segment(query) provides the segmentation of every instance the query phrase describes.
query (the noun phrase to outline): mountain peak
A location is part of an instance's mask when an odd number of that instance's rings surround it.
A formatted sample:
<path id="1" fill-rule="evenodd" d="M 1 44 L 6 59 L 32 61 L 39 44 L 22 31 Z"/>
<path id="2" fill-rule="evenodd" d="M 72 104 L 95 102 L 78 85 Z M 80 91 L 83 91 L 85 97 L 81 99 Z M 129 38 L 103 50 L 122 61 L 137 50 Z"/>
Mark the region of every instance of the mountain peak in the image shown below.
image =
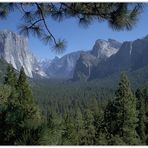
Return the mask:
<path id="1" fill-rule="evenodd" d="M 108 41 L 107 41 L 103 39 L 98 39 L 97 41 L 96 39 L 95 45 L 94 45 L 92 50 L 91 53 L 93 55 L 99 58 L 100 56 L 100 58 L 109 57 L 113 54 L 115 54 L 117 52 L 121 45 L 121 43 L 117 41 L 112 39 L 108 39 Z"/>

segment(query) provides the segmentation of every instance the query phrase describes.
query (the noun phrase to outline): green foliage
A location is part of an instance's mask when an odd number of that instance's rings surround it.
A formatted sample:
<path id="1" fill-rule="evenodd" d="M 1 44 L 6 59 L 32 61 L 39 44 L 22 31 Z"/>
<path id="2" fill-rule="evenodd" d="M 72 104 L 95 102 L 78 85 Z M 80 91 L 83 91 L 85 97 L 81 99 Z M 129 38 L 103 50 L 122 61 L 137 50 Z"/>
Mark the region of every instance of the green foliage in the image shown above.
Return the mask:
<path id="1" fill-rule="evenodd" d="M 142 91 L 143 93 L 144 100 L 145 104 L 145 128 L 146 142 L 144 143 L 148 144 L 148 87 L 144 87 Z"/>
<path id="2" fill-rule="evenodd" d="M 86 109 L 85 111 L 84 109 L 84 117 L 83 115 L 84 123 L 84 128 L 83 126 L 84 130 L 84 134 L 81 138 L 81 143 L 79 144 L 86 145 L 93 145 L 94 144 L 95 134 L 95 128 L 93 124 L 94 122 L 94 118 L 92 112 L 90 110 Z"/>
<path id="3" fill-rule="evenodd" d="M 73 145 L 77 144 L 76 134 L 77 134 L 74 128 L 73 120 L 71 119 L 70 115 L 65 115 L 63 118 L 63 124 L 62 122 L 63 127 L 62 130 L 62 138 L 61 136 L 62 140 L 62 143 L 60 144 L 65 145 Z"/>
<path id="4" fill-rule="evenodd" d="M 26 101 L 30 103 L 34 102 L 33 101 L 33 97 L 31 89 L 28 84 L 27 82 L 25 73 L 23 67 L 22 67 L 20 71 L 20 73 L 17 84 L 17 89 L 19 93 L 19 96 L 20 100 L 24 101 L 25 102 Z"/>
<path id="5" fill-rule="evenodd" d="M 5 78 L 5 82 L 4 82 L 10 89 L 7 90 L 7 97 L 5 94 L 5 90 L 6 86 L 4 84 L 4 87 L 1 92 L 3 97 L 1 99 L 0 109 L 2 110 L 1 113 L 1 117 L 2 119 L 0 124 L 1 126 L 1 131 L 0 129 L 1 137 L 1 144 L 11 145 L 20 144 L 18 143 L 25 144 L 36 144 L 36 142 L 38 135 L 41 130 L 39 130 L 40 126 L 41 126 L 42 120 L 41 114 L 38 108 L 34 102 L 33 101 L 32 95 L 28 83 L 27 85 L 26 77 L 22 69 L 19 77 L 18 82 L 14 71 L 11 65 L 9 65 L 7 69 L 7 73 Z M 19 82 L 19 87 L 15 84 L 18 84 Z"/>
<path id="6" fill-rule="evenodd" d="M 136 129 L 137 124 L 138 120 L 137 118 L 136 103 L 136 99 L 131 90 L 129 82 L 126 75 L 125 74 L 121 74 L 120 83 L 119 82 L 119 87 L 116 92 L 115 105 L 117 111 L 116 118 L 117 133 L 121 138 L 122 136 L 123 141 L 127 144 L 133 145 L 137 144 L 138 140 L 138 136 L 135 129 Z"/>
<path id="7" fill-rule="evenodd" d="M 12 65 L 10 64 L 8 64 L 7 71 L 5 78 L 4 84 L 10 85 L 10 86 L 14 88 L 15 87 L 17 82 L 16 75 L 16 74 Z"/>
<path id="8" fill-rule="evenodd" d="M 5 86 L 0 86 L 0 138 L 1 136 L 0 140 L 0 144 L 4 144 L 6 143 L 5 140 L 7 135 L 6 131 L 8 128 L 7 124 L 6 124 L 7 108 L 7 100 L 9 96 L 11 93 L 11 88 L 9 86 L 3 85 Z"/>
<path id="9" fill-rule="evenodd" d="M 5 84 L 0 87 L 0 144 L 5 145 L 137 145 L 141 144 L 143 145 L 147 144 L 148 126 L 148 88 L 138 89 L 135 96 L 131 89 L 130 84 L 125 74 L 122 74 L 120 79 L 118 88 L 115 92 L 115 96 L 112 100 L 114 89 L 100 88 L 97 83 L 89 82 L 90 83 L 82 82 L 78 83 L 50 81 L 50 86 L 46 80 L 41 80 L 45 83 L 39 83 L 42 81 L 37 81 L 33 90 L 33 95 L 23 68 L 21 68 L 18 78 L 17 78 L 11 65 L 8 65 L 7 71 L 4 82 Z M 39 105 L 38 107 L 34 100 L 34 95 Z M 39 106 L 42 109 L 43 115 L 40 110 Z"/>
<path id="10" fill-rule="evenodd" d="M 145 130 L 145 121 L 146 115 L 145 110 L 146 112 L 145 108 L 145 104 L 144 95 L 143 93 L 139 88 L 136 92 L 137 104 L 137 108 L 139 112 L 138 115 L 138 119 L 139 119 L 138 123 L 137 132 L 141 140 L 141 144 L 145 144 L 146 139 Z"/>
<path id="11" fill-rule="evenodd" d="M 117 127 L 116 122 L 117 114 L 116 116 L 117 111 L 115 105 L 114 106 L 114 101 L 111 101 L 109 100 L 107 105 L 104 111 L 104 122 L 103 120 L 105 128 L 106 138 L 110 140 L 111 139 L 113 135 L 115 135 L 117 129 L 115 128 L 117 128 L 116 125 Z"/>
<path id="12" fill-rule="evenodd" d="M 126 144 L 123 140 L 119 135 L 114 135 L 116 136 L 112 136 L 108 141 L 109 146 L 110 145 L 128 145 L 130 144 Z"/>
<path id="13" fill-rule="evenodd" d="M 39 144 L 44 145 L 58 145 L 62 143 L 61 138 L 62 140 L 61 136 L 62 138 L 62 117 L 59 115 L 55 113 L 51 114 L 53 113 L 48 113 L 47 118 L 47 123 L 48 124 L 44 125 L 44 129 L 41 136 L 40 136 L 39 140 Z"/>
<path id="14" fill-rule="evenodd" d="M 116 90 L 115 94 L 115 98 L 113 102 L 109 102 L 106 108 L 105 115 L 105 122 L 107 130 L 108 136 L 111 142 L 110 144 L 114 143 L 118 142 L 117 143 L 121 144 L 121 143 L 129 145 L 134 145 L 138 144 L 139 141 L 138 136 L 136 132 L 137 123 L 138 121 L 137 117 L 136 104 L 136 99 L 131 90 L 129 82 L 126 75 L 123 73 L 121 76 L 118 89 Z M 117 141 L 114 140 L 118 139 L 117 140 Z"/>

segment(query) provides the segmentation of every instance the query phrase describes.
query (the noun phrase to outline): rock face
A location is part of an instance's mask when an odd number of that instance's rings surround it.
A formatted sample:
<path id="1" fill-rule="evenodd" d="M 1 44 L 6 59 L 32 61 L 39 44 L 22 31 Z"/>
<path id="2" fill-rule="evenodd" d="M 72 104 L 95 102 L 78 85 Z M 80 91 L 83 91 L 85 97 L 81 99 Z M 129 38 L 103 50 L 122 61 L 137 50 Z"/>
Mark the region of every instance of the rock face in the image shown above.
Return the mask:
<path id="1" fill-rule="evenodd" d="M 131 52 L 131 69 L 134 70 L 147 65 L 148 63 L 148 35 L 142 39 L 139 39 L 133 42 Z"/>
<path id="2" fill-rule="evenodd" d="M 103 61 L 102 61 L 95 66 L 93 66 L 89 79 L 102 78 L 107 76 L 115 72 L 119 72 L 128 68 L 129 67 L 130 59 L 130 55 L 131 43 L 129 42 L 125 42 L 121 47 L 117 53 L 113 55 L 109 58 Z"/>
<path id="3" fill-rule="evenodd" d="M 76 66 L 73 76 L 73 80 L 87 80 L 89 78 L 91 71 L 91 69 L 92 65 L 93 65 L 97 62 L 96 57 L 92 55 L 89 53 L 82 53 L 76 64 Z"/>
<path id="4" fill-rule="evenodd" d="M 96 41 L 94 47 L 93 45 L 93 49 L 89 52 L 81 54 L 80 58 L 79 59 L 76 64 L 76 66 L 73 77 L 73 80 L 85 80 L 89 79 L 90 76 L 92 71 L 92 68 L 98 64 L 99 63 L 106 60 L 107 59 L 111 56 L 115 54 L 119 49 L 121 47 L 121 43 L 111 39 L 107 40 L 109 41 L 99 39 L 99 40 Z"/>
<path id="5" fill-rule="evenodd" d="M 103 61 L 97 64 L 97 66 L 94 66 L 92 69 L 89 79 L 103 78 L 112 74 L 121 72 L 122 71 L 134 71 L 138 69 L 148 65 L 148 36 L 144 37 L 144 38 L 129 42 L 124 42 L 121 47 L 117 53 L 113 55 L 105 61 Z"/>
<path id="6" fill-rule="evenodd" d="M 91 52 L 92 55 L 100 59 L 108 58 L 109 57 L 117 52 L 121 45 L 121 43 L 116 41 L 117 40 L 109 39 L 108 40 L 108 41 L 100 39 L 98 39 L 95 43 L 95 44 Z"/>
<path id="7" fill-rule="evenodd" d="M 46 75 L 44 72 L 40 71 L 38 66 L 36 58 L 33 55 L 30 51 L 28 47 L 27 39 L 20 36 L 15 33 L 8 30 L 4 30 L 0 31 L 0 57 L 7 61 L 9 63 L 11 63 L 16 70 L 20 70 L 20 69 L 22 65 L 27 76 L 32 77 L 33 77 L 33 73 L 38 73 L 43 76 L 47 76 Z"/>

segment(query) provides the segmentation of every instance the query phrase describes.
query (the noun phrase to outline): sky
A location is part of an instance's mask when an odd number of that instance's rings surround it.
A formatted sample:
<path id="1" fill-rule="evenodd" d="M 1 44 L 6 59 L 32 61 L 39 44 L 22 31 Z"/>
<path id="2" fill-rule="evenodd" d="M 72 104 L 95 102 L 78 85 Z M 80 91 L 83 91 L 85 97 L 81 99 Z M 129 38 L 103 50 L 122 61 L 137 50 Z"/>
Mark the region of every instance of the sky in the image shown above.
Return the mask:
<path id="1" fill-rule="evenodd" d="M 140 15 L 139 20 L 134 28 L 130 31 L 114 31 L 110 28 L 106 22 L 101 23 L 97 22 L 92 23 L 88 28 L 84 28 L 80 27 L 77 20 L 73 19 L 67 19 L 62 22 L 56 22 L 53 20 L 49 18 L 48 21 L 48 25 L 51 31 L 54 35 L 56 38 L 60 38 L 65 39 L 67 43 L 67 47 L 65 52 L 61 55 L 57 55 L 52 50 L 51 52 L 51 47 L 48 45 L 43 44 L 40 40 L 32 36 L 29 36 L 28 41 L 28 45 L 31 50 L 36 57 L 40 59 L 52 59 L 56 56 L 60 57 L 67 53 L 74 52 L 80 50 L 91 50 L 97 39 L 103 39 L 108 40 L 109 38 L 114 39 L 121 42 L 128 41 L 137 40 L 135 39 L 141 38 L 147 35 L 148 35 L 148 7 L 145 7 L 144 12 Z M 0 29 L 8 29 L 15 32 L 18 32 L 18 27 L 21 22 L 20 16 L 18 12 L 14 12 L 10 14 L 6 20 L 1 20 L 0 25 Z"/>

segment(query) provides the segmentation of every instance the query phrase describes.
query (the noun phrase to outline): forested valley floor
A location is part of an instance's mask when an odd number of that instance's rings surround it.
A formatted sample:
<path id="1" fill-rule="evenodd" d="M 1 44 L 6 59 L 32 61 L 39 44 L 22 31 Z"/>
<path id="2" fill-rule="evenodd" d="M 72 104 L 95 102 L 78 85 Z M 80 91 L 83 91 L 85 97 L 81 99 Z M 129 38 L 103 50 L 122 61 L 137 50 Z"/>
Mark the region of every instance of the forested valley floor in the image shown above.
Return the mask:
<path id="1" fill-rule="evenodd" d="M 0 145 L 148 145 L 148 88 L 146 84 L 140 86 L 136 85 L 131 85 L 127 77 L 132 77 L 121 72 L 120 78 L 118 75 L 118 80 L 112 79 L 106 81 L 78 82 L 63 81 L 59 82 L 54 80 L 50 81 L 44 80 L 28 80 L 26 76 L 23 67 L 18 75 L 13 68 L 12 65 L 8 65 L 7 70 L 0 86 Z M 138 79 L 137 79 L 134 84 L 140 83 Z M 107 88 L 105 84 L 110 84 Z"/>

